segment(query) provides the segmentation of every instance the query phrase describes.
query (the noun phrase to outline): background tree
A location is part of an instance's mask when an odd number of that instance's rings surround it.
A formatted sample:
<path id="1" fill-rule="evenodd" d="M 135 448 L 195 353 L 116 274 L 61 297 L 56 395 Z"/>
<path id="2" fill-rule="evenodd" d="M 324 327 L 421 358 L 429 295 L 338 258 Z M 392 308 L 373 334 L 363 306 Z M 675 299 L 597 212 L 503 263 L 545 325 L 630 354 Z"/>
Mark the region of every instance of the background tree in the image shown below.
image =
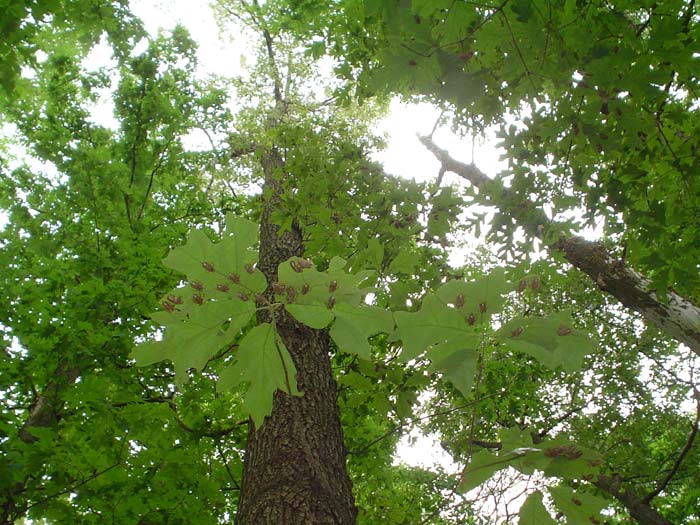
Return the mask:
<path id="1" fill-rule="evenodd" d="M 215 221 L 221 210 L 237 204 L 228 196 L 215 209 L 198 173 L 214 168 L 218 151 L 190 152 L 183 147 L 182 136 L 195 126 L 214 131 L 227 124 L 223 90 L 193 82 L 195 44 L 182 29 L 150 40 L 139 24 L 123 14 L 102 20 L 102 25 L 82 27 L 84 14 L 71 20 L 77 25 L 64 28 L 62 15 L 90 7 L 70 4 L 68 13 L 42 19 L 33 11 L 35 26 L 20 41 L 32 50 L 32 73 L 13 80 L 12 104 L 3 107 L 4 122 L 14 124 L 15 139 L 4 144 L 2 207 L 9 221 L 2 230 L 2 296 L 6 298 L 0 320 L 5 345 L 2 366 L 2 460 L 0 464 L 2 523 L 12 523 L 26 515 L 59 523 L 106 523 L 216 522 L 229 497 L 211 487 L 228 487 L 227 460 L 218 453 L 219 441 L 242 439 L 237 427 L 225 424 L 230 411 L 206 386 L 198 385 L 175 402 L 170 369 L 135 374 L 126 358 L 135 340 L 150 332 L 142 320 L 165 287 L 173 286 L 174 278 L 159 261 L 194 221 Z M 83 59 L 104 30 L 113 38 L 114 66 L 92 71 Z M 90 114 L 103 90 L 112 88 L 116 125 L 114 129 L 95 123 Z M 209 422 L 189 412 L 194 400 L 218 418 Z M 141 41 L 151 40 L 141 53 L 133 49 Z M 123 32 L 110 33 L 113 24 Z"/>

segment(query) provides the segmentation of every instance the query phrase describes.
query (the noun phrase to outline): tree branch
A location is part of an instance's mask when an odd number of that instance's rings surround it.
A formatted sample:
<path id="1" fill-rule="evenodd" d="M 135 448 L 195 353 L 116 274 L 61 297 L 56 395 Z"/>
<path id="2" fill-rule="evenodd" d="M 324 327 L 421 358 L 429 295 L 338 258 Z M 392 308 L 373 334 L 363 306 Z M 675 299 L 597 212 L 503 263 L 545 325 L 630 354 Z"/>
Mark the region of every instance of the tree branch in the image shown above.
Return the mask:
<path id="1" fill-rule="evenodd" d="M 56 374 L 56 380 L 50 382 L 46 385 L 41 393 L 36 392 L 34 401 L 31 404 L 27 418 L 18 433 L 19 438 L 24 442 L 28 444 L 36 442 L 38 438 L 31 433 L 31 428 L 45 428 L 57 424 L 61 416 L 61 410 L 63 406 L 60 396 L 63 388 L 67 385 L 73 384 L 79 376 L 79 368 L 71 368 L 69 369 L 59 369 Z"/>
<path id="2" fill-rule="evenodd" d="M 169 408 L 173 411 L 175 419 L 180 427 L 187 432 L 203 437 L 209 437 L 214 439 L 224 437 L 228 435 L 239 426 L 248 424 L 248 419 L 235 421 L 233 425 L 226 428 L 202 430 L 193 428 L 186 424 L 181 418 L 177 410 L 177 406 L 173 401 L 169 401 L 168 404 Z"/>
<path id="3" fill-rule="evenodd" d="M 167 151 L 174 138 L 175 137 L 171 137 L 167 142 L 163 148 L 163 150 L 158 157 L 158 161 L 151 171 L 148 184 L 146 190 L 142 203 L 138 211 L 136 219 L 138 221 L 141 219 L 149 198 L 152 188 L 155 176 L 162 166 L 167 154 Z"/>
<path id="4" fill-rule="evenodd" d="M 137 157 L 137 148 L 141 139 L 142 127 L 142 113 L 143 103 L 146 93 L 146 80 L 144 77 L 139 96 L 139 101 L 136 110 L 136 119 L 137 123 L 136 128 L 136 133 L 130 149 L 130 166 L 129 187 L 130 191 L 136 179 Z M 130 204 L 129 192 L 123 192 L 127 220 L 130 225 L 132 224 L 132 218 Z"/>
<path id="5" fill-rule="evenodd" d="M 277 62 L 274 51 L 274 45 L 272 36 L 263 20 L 258 20 L 258 26 L 264 37 L 266 48 L 269 61 L 272 72 L 274 87 L 273 87 L 276 106 L 281 107 L 284 105 L 284 101 L 282 93 L 282 87 L 281 76 L 277 64 Z M 250 13 L 254 18 L 258 18 L 255 16 L 260 13 L 260 6 L 257 0 L 253 0 L 253 4 L 257 13 Z"/>
<path id="6" fill-rule="evenodd" d="M 697 435 L 700 422 L 700 395 L 698 395 L 698 391 L 695 391 L 696 405 L 696 413 L 694 421 L 691 426 L 691 430 L 687 438 L 684 446 L 675 461 L 673 466 L 664 478 L 653 491 L 643 498 L 644 503 L 648 503 L 665 489 L 673 477 L 675 476 L 679 469 L 681 464 L 691 448 Z"/>
<path id="7" fill-rule="evenodd" d="M 557 418 L 545 428 L 537 432 L 532 435 L 533 439 L 533 443 L 543 440 L 556 426 L 563 422 L 571 416 L 576 413 L 581 411 L 587 407 L 584 404 L 579 406 L 574 406 L 569 409 Z"/>
<path id="8" fill-rule="evenodd" d="M 673 525 L 661 515 L 645 501 L 636 494 L 630 487 L 626 486 L 622 488 L 620 479 L 616 477 L 611 477 L 600 475 L 594 482 L 595 486 L 614 497 L 627 509 L 631 516 L 641 525 Z"/>
<path id="9" fill-rule="evenodd" d="M 220 443 L 216 442 L 216 449 L 220 457 L 223 462 L 225 469 L 228 475 L 236 490 L 240 491 L 240 486 L 238 482 L 235 478 L 228 464 L 228 461 L 221 447 Z"/>
<path id="10" fill-rule="evenodd" d="M 97 471 L 78 482 L 63 490 L 52 494 L 26 506 L 23 512 L 25 512 L 32 508 L 48 501 L 59 496 L 71 493 L 76 489 L 86 484 L 104 474 L 123 464 L 120 458 L 117 462 L 99 471 Z"/>

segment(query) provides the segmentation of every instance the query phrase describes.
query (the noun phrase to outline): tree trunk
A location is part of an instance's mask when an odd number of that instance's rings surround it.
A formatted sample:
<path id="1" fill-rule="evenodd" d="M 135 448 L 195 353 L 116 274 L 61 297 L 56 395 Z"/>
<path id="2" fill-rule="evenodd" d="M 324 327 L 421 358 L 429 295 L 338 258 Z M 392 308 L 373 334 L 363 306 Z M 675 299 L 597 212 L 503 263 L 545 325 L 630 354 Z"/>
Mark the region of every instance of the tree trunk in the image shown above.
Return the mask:
<path id="1" fill-rule="evenodd" d="M 293 359 L 297 373 L 296 380 L 302 396 L 290 396 L 279 391 L 274 396 L 272 413 L 258 430 L 250 424 L 244 464 L 241 492 L 236 519 L 236 525 L 350 525 L 355 523 L 356 514 L 350 481 L 345 468 L 345 452 L 338 408 L 336 402 L 336 386 L 330 366 L 328 333 L 323 330 L 314 330 L 302 325 L 286 314 L 277 313 L 275 321 L 278 331 Z M 283 175 L 283 163 L 274 150 L 262 158 L 265 182 L 260 233 L 259 267 L 268 280 L 267 297 L 272 298 L 270 284 L 276 281 L 278 265 L 290 257 L 303 255 L 301 233 L 296 226 L 280 235 L 270 219 L 271 211 L 279 204 L 280 179 Z M 257 322 L 270 322 L 269 314 L 261 311 Z"/>
<path id="2" fill-rule="evenodd" d="M 31 432 L 31 428 L 46 428 L 55 426 L 61 420 L 61 411 L 63 404 L 60 398 L 62 391 L 75 383 L 80 374 L 80 370 L 77 366 L 66 370 L 61 365 L 55 374 L 56 380 L 49 381 L 43 390 L 41 394 L 37 394 L 28 412 L 27 418 L 18 433 L 19 438 L 25 443 L 30 444 L 34 443 L 37 439 Z"/>

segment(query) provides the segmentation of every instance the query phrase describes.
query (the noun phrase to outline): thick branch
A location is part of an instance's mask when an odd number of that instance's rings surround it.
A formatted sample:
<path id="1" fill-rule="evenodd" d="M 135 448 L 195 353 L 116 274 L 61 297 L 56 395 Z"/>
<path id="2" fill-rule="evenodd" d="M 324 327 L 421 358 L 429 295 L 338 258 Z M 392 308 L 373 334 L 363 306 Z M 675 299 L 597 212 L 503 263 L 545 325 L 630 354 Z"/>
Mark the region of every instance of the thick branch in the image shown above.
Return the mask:
<path id="1" fill-rule="evenodd" d="M 19 438 L 24 442 L 30 444 L 35 442 L 38 438 L 31 433 L 31 428 L 43 428 L 50 427 L 58 423 L 61 416 L 60 412 L 63 406 L 60 395 L 65 386 L 74 383 L 79 374 L 79 370 L 76 368 L 65 370 L 59 370 L 54 381 L 47 384 L 42 393 L 37 395 L 30 408 L 26 419 L 18 434 Z"/>
<path id="2" fill-rule="evenodd" d="M 650 323 L 679 342 L 685 344 L 695 353 L 700 355 L 700 308 L 671 290 L 667 291 L 668 302 L 661 301 L 653 287 L 651 280 L 619 263 L 600 243 L 591 242 L 577 236 L 562 236 L 551 248 L 560 251 L 569 262 L 589 276 L 600 289 L 614 296 L 625 306 L 639 313 Z M 473 164 L 465 164 L 454 159 L 447 151 L 440 148 L 428 137 L 420 137 L 421 142 L 430 150 L 441 163 L 443 168 L 457 174 L 477 187 L 499 184 L 489 178 Z M 551 223 L 540 210 L 534 210 L 541 225 L 545 227 Z M 544 230 L 540 228 L 531 228 L 532 224 L 521 224 L 527 231 L 537 235 Z M 505 197 L 509 191 L 501 185 L 500 190 Z M 517 212 L 515 218 L 527 216 Z"/>
<path id="3" fill-rule="evenodd" d="M 695 353 L 700 355 L 700 309 L 692 303 L 671 290 L 667 291 L 668 303 L 662 302 L 656 293 L 650 280 L 639 273 L 622 265 L 608 253 L 601 244 L 587 241 L 579 237 L 560 237 L 555 248 L 562 252 L 567 260 L 594 280 L 600 289 L 614 296 L 625 306 L 639 313 L 650 323 L 679 342 L 686 344 Z"/>
<path id="4" fill-rule="evenodd" d="M 600 475 L 594 483 L 595 486 L 617 499 L 628 511 L 633 518 L 641 525 L 673 525 L 667 520 L 632 490 L 628 486 L 622 487 L 619 479 Z"/>

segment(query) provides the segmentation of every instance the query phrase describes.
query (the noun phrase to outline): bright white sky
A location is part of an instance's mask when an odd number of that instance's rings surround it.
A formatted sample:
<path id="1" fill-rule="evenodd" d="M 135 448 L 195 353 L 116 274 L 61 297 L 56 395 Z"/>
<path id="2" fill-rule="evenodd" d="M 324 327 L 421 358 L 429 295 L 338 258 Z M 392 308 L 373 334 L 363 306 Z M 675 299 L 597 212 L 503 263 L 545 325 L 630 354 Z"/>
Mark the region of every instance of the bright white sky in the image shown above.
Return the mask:
<path id="1" fill-rule="evenodd" d="M 161 28 L 169 29 L 179 22 L 187 28 L 199 45 L 199 61 L 202 74 L 233 75 L 241 73 L 241 64 L 249 50 L 250 43 L 245 41 L 245 36 L 222 38 L 207 0 L 132 0 L 131 9 L 144 21 L 149 32 L 155 33 Z M 387 172 L 421 181 L 432 179 L 437 175 L 439 165 L 432 155 L 417 140 L 416 133 L 425 134 L 430 132 L 439 114 L 435 108 L 427 104 L 409 106 L 393 101 L 390 114 L 380 125 L 380 131 L 385 132 L 388 138 L 388 148 L 376 159 L 383 163 Z M 449 149 L 457 159 L 469 162 L 473 160 L 485 172 L 492 176 L 504 165 L 498 161 L 499 154 L 494 145 L 495 140 L 477 142 L 473 159 L 471 141 L 462 141 L 448 130 L 443 128 L 435 133 L 434 138 L 441 147 Z M 443 181 L 448 184 L 453 181 L 448 174 Z"/>

